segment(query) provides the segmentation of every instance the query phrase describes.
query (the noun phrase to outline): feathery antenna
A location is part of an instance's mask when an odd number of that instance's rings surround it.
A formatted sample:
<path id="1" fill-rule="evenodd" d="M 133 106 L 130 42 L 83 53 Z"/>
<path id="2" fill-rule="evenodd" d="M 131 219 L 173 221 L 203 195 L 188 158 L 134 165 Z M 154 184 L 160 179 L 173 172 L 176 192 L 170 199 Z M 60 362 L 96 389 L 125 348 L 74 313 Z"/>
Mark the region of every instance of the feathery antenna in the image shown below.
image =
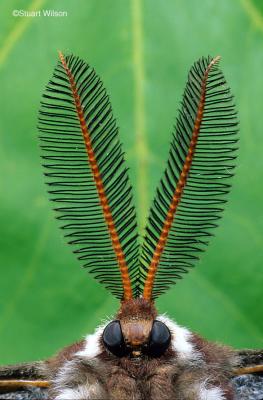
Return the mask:
<path id="1" fill-rule="evenodd" d="M 80 99 L 74 78 L 69 68 L 61 51 L 59 51 L 59 57 L 68 77 L 70 84 L 82 132 L 87 152 L 89 162 L 97 189 L 104 215 L 109 231 L 111 237 L 112 243 L 118 262 L 121 274 L 124 292 L 123 298 L 127 300 L 132 298 L 132 288 L 127 265 L 120 241 L 115 226 L 114 221 L 104 187 L 103 182 L 92 145 L 89 132 L 86 123 Z"/>
<path id="2" fill-rule="evenodd" d="M 206 90 L 206 85 L 209 72 L 213 66 L 221 59 L 217 55 L 210 63 L 205 71 L 203 80 L 201 86 L 201 91 L 199 103 L 191 140 L 188 151 L 180 176 L 179 180 L 176 186 L 170 206 L 161 232 L 159 240 L 154 251 L 153 256 L 148 271 L 147 277 L 145 283 L 143 295 L 144 298 L 150 300 L 152 296 L 153 285 L 159 262 L 165 245 L 167 240 L 170 229 L 186 183 L 194 156 L 203 115 L 204 109 Z"/>
<path id="3" fill-rule="evenodd" d="M 168 163 L 151 208 L 139 260 L 136 218 L 127 171 L 116 124 L 108 97 L 100 79 L 90 66 L 75 56 L 65 56 L 59 51 L 59 62 L 43 96 L 39 117 L 40 136 L 51 200 L 63 206 L 56 208 L 59 221 L 67 222 L 62 228 L 84 266 L 119 299 L 128 300 L 141 295 L 147 300 L 151 301 L 164 292 L 192 267 L 209 242 L 211 230 L 217 226 L 215 222 L 220 218 L 231 185 L 226 181 L 233 176 L 237 137 L 237 115 L 230 90 L 218 65 L 220 57 L 199 59 L 190 70 L 176 127 L 169 153 Z"/>
<path id="4" fill-rule="evenodd" d="M 76 253 L 80 255 L 78 259 L 88 261 L 84 266 L 90 268 L 90 272 L 119 298 L 126 300 L 133 298 L 131 277 L 134 277 L 134 271 L 138 262 L 138 252 L 135 209 L 132 204 L 131 189 L 129 183 L 122 150 L 118 137 L 118 132 L 109 101 L 101 82 L 92 68 L 81 60 L 74 56 L 66 57 L 59 51 L 60 62 L 56 68 L 52 79 L 48 84 L 41 106 L 39 121 L 39 130 L 46 134 L 40 137 L 44 154 L 43 158 L 49 162 L 45 166 L 48 171 L 46 175 L 49 179 L 51 200 L 65 205 L 55 210 L 61 215 L 57 219 L 70 222 L 61 228 L 71 231 L 65 236 L 71 239 L 69 243 L 77 247 Z M 119 276 L 121 280 L 118 285 Z"/>
<path id="5" fill-rule="evenodd" d="M 149 300 L 163 292 L 191 266 L 191 261 L 195 259 L 194 252 L 198 252 L 205 242 L 200 240 L 200 236 L 210 235 L 202 228 L 211 228 L 215 226 L 211 221 L 218 218 L 216 214 L 221 210 L 211 210 L 211 204 L 222 203 L 215 197 L 223 195 L 228 192 L 229 185 L 217 182 L 221 178 L 231 176 L 230 170 L 234 167 L 227 162 L 236 158 L 228 153 L 236 151 L 231 145 L 236 142 L 235 135 L 236 119 L 228 88 L 224 88 L 225 81 L 221 72 L 216 68 L 220 58 L 219 56 L 212 59 L 201 59 L 191 69 L 183 100 L 182 110 L 177 121 L 177 134 L 172 143 L 167 168 L 154 202 L 150 215 L 142 251 L 142 263 L 145 275 L 145 283 L 143 291 L 143 297 Z M 227 164 L 222 167 L 224 160 Z"/>

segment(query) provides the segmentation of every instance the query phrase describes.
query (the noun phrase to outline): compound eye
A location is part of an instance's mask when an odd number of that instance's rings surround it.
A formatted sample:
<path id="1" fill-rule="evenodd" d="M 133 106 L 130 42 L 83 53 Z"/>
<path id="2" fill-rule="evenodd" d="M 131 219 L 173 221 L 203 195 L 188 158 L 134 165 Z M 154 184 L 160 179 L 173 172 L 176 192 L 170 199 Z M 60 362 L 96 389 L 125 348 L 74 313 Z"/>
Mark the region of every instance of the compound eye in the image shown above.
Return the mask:
<path id="1" fill-rule="evenodd" d="M 120 323 L 120 322 L 116 320 L 109 323 L 105 328 L 103 332 L 103 342 L 105 346 L 110 352 L 118 357 L 122 357 L 125 353 L 125 346 L 121 328 Z"/>
<path id="2" fill-rule="evenodd" d="M 168 328 L 165 324 L 160 321 L 154 320 L 152 328 L 149 343 L 148 350 L 148 354 L 153 357 L 157 357 L 162 355 L 166 351 L 169 346 L 171 340 L 171 336 L 170 332 Z"/>

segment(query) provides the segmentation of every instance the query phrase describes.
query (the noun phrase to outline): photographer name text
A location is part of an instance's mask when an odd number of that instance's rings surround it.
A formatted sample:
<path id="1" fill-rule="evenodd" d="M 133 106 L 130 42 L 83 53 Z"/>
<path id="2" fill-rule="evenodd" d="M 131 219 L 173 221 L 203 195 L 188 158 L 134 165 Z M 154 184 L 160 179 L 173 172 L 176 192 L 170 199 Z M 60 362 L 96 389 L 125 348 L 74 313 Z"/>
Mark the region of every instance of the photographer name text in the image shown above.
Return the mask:
<path id="1" fill-rule="evenodd" d="M 33 11 L 26 10 L 20 9 L 18 10 L 14 10 L 12 11 L 12 15 L 15 17 L 29 17 L 33 18 L 38 17 L 67 17 L 68 15 L 67 11 L 57 10 L 49 9 L 45 9 Z"/>

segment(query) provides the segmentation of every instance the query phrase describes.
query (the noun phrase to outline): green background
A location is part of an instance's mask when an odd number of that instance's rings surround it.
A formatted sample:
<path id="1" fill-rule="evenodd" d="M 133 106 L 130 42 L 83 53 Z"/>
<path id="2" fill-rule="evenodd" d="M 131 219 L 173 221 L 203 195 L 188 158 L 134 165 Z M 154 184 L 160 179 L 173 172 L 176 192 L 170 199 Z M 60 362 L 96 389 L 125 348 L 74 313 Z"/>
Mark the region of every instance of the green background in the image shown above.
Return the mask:
<path id="1" fill-rule="evenodd" d="M 101 320 L 114 314 L 119 304 L 82 269 L 64 242 L 46 195 L 40 163 L 36 128 L 37 112 L 42 91 L 50 76 L 57 58 L 57 49 L 75 53 L 91 63 L 102 78 L 109 92 L 126 152 L 137 203 L 140 227 L 144 224 L 146 214 L 166 160 L 173 125 L 189 67 L 200 55 L 222 55 L 222 66 L 235 97 L 240 116 L 241 139 L 238 166 L 230 201 L 219 229 L 209 248 L 196 268 L 175 287 L 157 301 L 159 310 L 168 314 L 182 324 L 210 339 L 220 341 L 237 347 L 262 347 L 262 270 L 263 218 L 262 207 L 263 157 L 263 7 L 261 1 L 243 0 L 75 0 L 64 1 L 52 0 L 19 1 L 2 0 L 0 8 L 0 111 L 0 230 L 1 267 L 0 282 L 0 363 L 15 362 L 47 357 L 63 346 L 92 331 Z M 62 18 L 18 18 L 11 16 L 14 9 L 44 9 L 66 10 L 69 16 Z"/>

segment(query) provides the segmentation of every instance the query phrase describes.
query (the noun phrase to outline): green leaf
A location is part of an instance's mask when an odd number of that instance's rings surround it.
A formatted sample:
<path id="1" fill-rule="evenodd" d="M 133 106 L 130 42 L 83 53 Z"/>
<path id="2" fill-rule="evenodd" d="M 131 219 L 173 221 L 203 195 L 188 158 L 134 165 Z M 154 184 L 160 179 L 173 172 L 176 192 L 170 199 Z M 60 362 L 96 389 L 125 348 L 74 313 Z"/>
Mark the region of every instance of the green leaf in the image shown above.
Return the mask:
<path id="1" fill-rule="evenodd" d="M 76 54 L 95 67 L 109 93 L 130 169 L 130 175 L 135 191 L 141 230 L 144 224 L 151 201 L 165 165 L 173 126 L 189 68 L 197 58 L 211 54 L 221 54 L 222 68 L 235 96 L 240 118 L 241 137 L 238 164 L 233 190 L 221 224 L 206 253 L 194 270 L 158 301 L 159 311 L 166 312 L 179 323 L 211 339 L 224 342 L 237 347 L 261 347 L 263 322 L 261 316 L 263 220 L 262 215 L 262 159 L 263 137 L 262 133 L 263 63 L 262 41 L 263 37 L 262 10 L 256 9 L 260 19 L 255 19 L 244 3 L 257 6 L 257 2 L 238 0 L 205 1 L 161 0 L 112 0 L 110 7 L 108 0 L 95 0 L 72 2 L 34 0 L 31 5 L 28 1 L 4 0 L 1 5 L 0 27 L 0 73 L 1 95 L 0 141 L 1 229 L 0 241 L 1 255 L 0 306 L 0 363 L 23 361 L 48 357 L 60 348 L 90 332 L 105 318 L 114 314 L 118 306 L 117 301 L 81 269 L 64 240 L 48 204 L 40 163 L 36 128 L 39 103 L 43 88 L 51 74 L 57 55 L 57 49 Z M 29 7 L 64 10 L 68 11 L 68 16 L 59 18 L 45 17 L 26 18 L 12 16 L 12 9 L 25 9 Z"/>

